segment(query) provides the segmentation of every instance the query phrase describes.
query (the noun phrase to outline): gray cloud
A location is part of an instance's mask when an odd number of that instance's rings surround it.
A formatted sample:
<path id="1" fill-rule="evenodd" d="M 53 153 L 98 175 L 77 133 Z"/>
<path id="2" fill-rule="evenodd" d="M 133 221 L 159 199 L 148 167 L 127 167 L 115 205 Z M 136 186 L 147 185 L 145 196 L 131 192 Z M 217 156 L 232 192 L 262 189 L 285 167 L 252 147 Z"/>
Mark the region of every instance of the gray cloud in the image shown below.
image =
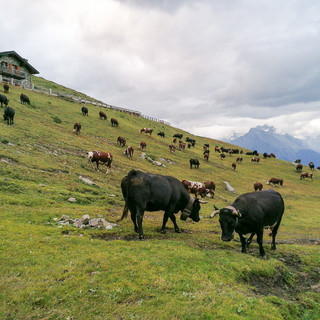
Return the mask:
<path id="1" fill-rule="evenodd" d="M 313 113 L 313 117 L 320 117 L 315 112 L 320 104 L 320 40 L 320 22 L 318 15 L 320 4 L 313 1 L 225 1 L 171 1 L 97 0 L 89 4 L 85 1 L 68 0 L 52 2 L 48 0 L 35 1 L 31 4 L 23 0 L 12 0 L 6 4 L 6 20 L 0 20 L 3 50 L 15 50 L 39 70 L 41 76 L 80 91 L 111 104 L 129 108 L 163 119 L 192 132 L 220 138 L 235 131 L 245 131 L 255 123 L 276 121 L 284 115 L 296 123 L 287 128 L 283 122 L 278 121 L 279 129 L 300 136 L 303 132 L 296 115 L 303 110 Z M 320 134 L 320 128 L 314 125 L 314 118 L 310 118 L 304 127 L 311 127 L 307 134 Z"/>

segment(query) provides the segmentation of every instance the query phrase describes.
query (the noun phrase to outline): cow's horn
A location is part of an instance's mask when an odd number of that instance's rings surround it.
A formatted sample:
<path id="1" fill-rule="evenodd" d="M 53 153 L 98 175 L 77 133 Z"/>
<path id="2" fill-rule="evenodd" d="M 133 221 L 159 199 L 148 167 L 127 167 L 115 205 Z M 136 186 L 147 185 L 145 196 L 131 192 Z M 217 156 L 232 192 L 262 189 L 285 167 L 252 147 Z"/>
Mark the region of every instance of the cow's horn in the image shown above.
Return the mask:
<path id="1" fill-rule="evenodd" d="M 214 211 L 214 212 L 210 214 L 210 218 L 213 218 L 215 215 L 220 213 L 220 210 L 218 210 Z"/>
<path id="2" fill-rule="evenodd" d="M 204 201 L 199 199 L 199 203 L 206 204 L 207 202 L 208 201 Z"/>
<path id="3" fill-rule="evenodd" d="M 237 217 L 242 217 L 241 213 L 237 210 L 233 210 L 232 213 L 234 215 L 239 216 Z"/>

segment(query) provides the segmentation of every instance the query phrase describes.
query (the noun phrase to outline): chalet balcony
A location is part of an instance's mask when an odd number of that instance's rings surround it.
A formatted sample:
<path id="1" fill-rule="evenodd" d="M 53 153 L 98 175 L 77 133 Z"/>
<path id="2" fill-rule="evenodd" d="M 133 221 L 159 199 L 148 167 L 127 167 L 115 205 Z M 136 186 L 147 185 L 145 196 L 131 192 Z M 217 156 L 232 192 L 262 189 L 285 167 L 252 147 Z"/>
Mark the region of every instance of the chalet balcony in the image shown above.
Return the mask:
<path id="1" fill-rule="evenodd" d="M 0 66 L 0 74 L 1 74 L 5 76 L 9 76 L 13 78 L 20 79 L 25 79 L 26 77 L 26 73 L 19 70 L 13 69 L 15 68 L 10 68 L 2 66 Z"/>

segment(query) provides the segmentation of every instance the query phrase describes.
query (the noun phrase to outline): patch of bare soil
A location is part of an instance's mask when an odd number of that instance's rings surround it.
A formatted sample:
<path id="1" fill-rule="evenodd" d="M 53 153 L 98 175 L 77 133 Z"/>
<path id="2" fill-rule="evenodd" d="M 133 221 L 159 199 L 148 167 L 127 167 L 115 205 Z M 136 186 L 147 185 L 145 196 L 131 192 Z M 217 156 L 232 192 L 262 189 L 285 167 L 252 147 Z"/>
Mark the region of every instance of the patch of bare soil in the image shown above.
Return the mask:
<path id="1" fill-rule="evenodd" d="M 313 268 L 307 272 L 302 271 L 302 262 L 298 255 L 292 254 L 285 254 L 277 252 L 273 257 L 283 262 L 287 268 L 279 267 L 275 275 L 271 277 L 252 272 L 245 275 L 243 280 L 251 286 L 252 286 L 252 290 L 255 294 L 267 296 L 272 295 L 292 301 L 298 300 L 298 295 L 308 291 L 314 291 L 320 293 L 320 286 L 319 282 L 320 278 L 320 268 Z"/>

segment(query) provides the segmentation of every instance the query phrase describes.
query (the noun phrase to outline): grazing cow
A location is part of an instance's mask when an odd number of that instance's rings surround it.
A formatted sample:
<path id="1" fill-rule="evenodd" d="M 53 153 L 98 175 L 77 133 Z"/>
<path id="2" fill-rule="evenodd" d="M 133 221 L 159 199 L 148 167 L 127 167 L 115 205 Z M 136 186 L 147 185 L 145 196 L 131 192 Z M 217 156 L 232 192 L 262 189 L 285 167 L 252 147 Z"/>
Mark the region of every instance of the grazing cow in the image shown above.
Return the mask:
<path id="1" fill-rule="evenodd" d="M 6 83 L 3 84 L 4 93 L 9 93 L 9 88 L 10 88 L 8 84 Z"/>
<path id="2" fill-rule="evenodd" d="M 157 135 L 163 138 L 165 137 L 165 133 L 162 131 L 161 131 L 157 133 Z"/>
<path id="3" fill-rule="evenodd" d="M 293 162 L 297 163 L 301 163 L 301 159 L 297 159 Z"/>
<path id="4" fill-rule="evenodd" d="M 189 160 L 191 170 L 192 169 L 194 165 L 194 168 L 200 169 L 199 168 L 200 163 L 198 159 L 195 159 L 193 158 Z"/>
<path id="5" fill-rule="evenodd" d="M 259 154 L 257 151 L 258 150 L 255 150 L 251 152 L 246 152 L 246 155 L 250 155 L 257 156 L 258 158 Z"/>
<path id="6" fill-rule="evenodd" d="M 267 154 L 266 152 L 264 153 L 263 154 L 264 159 L 269 158 L 276 158 L 275 154 L 273 153 Z"/>
<path id="7" fill-rule="evenodd" d="M 111 118 L 111 125 L 115 127 L 116 125 L 116 128 L 119 124 L 118 120 L 114 118 Z"/>
<path id="8" fill-rule="evenodd" d="M 87 159 L 88 157 L 88 162 L 94 163 L 95 161 L 96 165 L 96 168 L 99 172 L 99 163 L 106 165 L 107 169 L 106 173 L 108 173 L 108 169 L 111 168 L 112 161 L 113 157 L 111 153 L 107 152 L 95 151 L 90 151 L 86 153 Z"/>
<path id="9" fill-rule="evenodd" d="M 237 157 L 236 160 L 236 162 L 241 163 L 243 162 L 243 157 Z"/>
<path id="10" fill-rule="evenodd" d="M 139 148 L 142 152 L 143 151 L 145 150 L 147 145 L 146 142 L 142 141 L 143 142 L 140 142 Z"/>
<path id="11" fill-rule="evenodd" d="M 129 172 L 127 176 L 122 179 L 121 184 L 122 193 L 125 201 L 123 213 L 120 221 L 127 217 L 129 209 L 131 213 L 131 219 L 133 223 L 135 232 L 139 233 L 139 239 L 143 240 L 144 236 L 142 226 L 143 217 L 145 211 L 154 211 L 165 210 L 161 230 L 162 234 L 166 232 L 166 224 L 169 218 L 173 222 L 175 232 L 181 233 L 176 221 L 175 214 L 182 210 L 180 219 L 185 220 L 189 217 L 197 223 L 200 219 L 199 215 L 200 207 L 199 199 L 195 199 L 189 195 L 187 191 L 180 181 L 174 177 L 155 174 L 149 174 L 134 169 Z"/>
<path id="12" fill-rule="evenodd" d="M 102 119 L 107 120 L 107 116 L 105 112 L 101 111 L 99 111 L 99 118 Z"/>
<path id="13" fill-rule="evenodd" d="M 235 161 L 234 163 L 231 164 L 233 165 L 231 165 L 234 170 L 236 170 L 237 163 L 236 165 Z"/>
<path id="14" fill-rule="evenodd" d="M 309 164 L 308 164 L 310 169 L 313 170 L 314 170 L 315 165 L 314 164 L 313 162 L 309 162 Z"/>
<path id="15" fill-rule="evenodd" d="M 83 116 L 87 115 L 88 117 L 88 108 L 84 106 L 81 108 L 81 109 Z"/>
<path id="16" fill-rule="evenodd" d="M 22 93 L 21 92 L 20 99 L 20 103 L 24 105 L 27 104 L 29 105 L 30 104 L 30 100 L 28 96 Z"/>
<path id="17" fill-rule="evenodd" d="M 170 146 L 169 144 L 169 148 L 170 152 L 175 152 L 176 148 L 172 143 Z"/>
<path id="18" fill-rule="evenodd" d="M 276 185 L 281 186 L 283 186 L 283 179 L 276 178 L 272 178 L 267 182 L 266 183 L 266 184 L 274 186 Z"/>
<path id="19" fill-rule="evenodd" d="M 229 153 L 230 156 L 232 156 L 234 152 L 234 150 L 233 149 L 229 149 L 228 153 Z"/>
<path id="20" fill-rule="evenodd" d="M 251 162 L 255 162 L 259 163 L 260 159 L 261 158 L 254 157 L 249 161 Z"/>
<path id="21" fill-rule="evenodd" d="M 179 146 L 178 147 L 180 151 L 185 150 L 186 145 L 184 145 L 186 144 L 181 141 L 179 141 Z"/>
<path id="22" fill-rule="evenodd" d="M 205 151 L 209 149 L 209 143 L 208 145 L 207 143 L 203 145 L 203 147 L 204 151 Z"/>
<path id="23" fill-rule="evenodd" d="M 120 146 L 125 147 L 126 143 L 126 139 L 124 137 L 118 136 L 117 141 L 117 145 Z"/>
<path id="24" fill-rule="evenodd" d="M 209 197 L 213 198 L 215 193 L 215 189 L 216 187 L 214 182 L 212 181 L 204 181 L 204 183 L 203 183 L 206 189 L 207 195 Z"/>
<path id="25" fill-rule="evenodd" d="M 14 123 L 14 119 L 15 113 L 14 109 L 10 107 L 6 107 L 4 111 L 3 117 L 5 122 L 6 121 L 7 121 L 7 125 L 13 125 Z"/>
<path id="26" fill-rule="evenodd" d="M 206 188 L 203 183 L 199 182 L 192 181 L 186 180 L 182 180 L 182 183 L 187 190 L 192 194 L 194 194 L 197 199 L 198 194 L 203 198 L 207 195 L 207 191 Z"/>
<path id="27" fill-rule="evenodd" d="M 9 99 L 4 95 L 0 94 L 0 99 L 1 107 L 2 107 L 4 103 L 5 107 L 7 107 L 9 102 Z"/>
<path id="28" fill-rule="evenodd" d="M 80 134 L 81 126 L 82 125 L 78 122 L 77 121 L 74 125 L 74 131 L 76 134 Z"/>
<path id="29" fill-rule="evenodd" d="M 226 158 L 224 157 L 226 157 L 224 153 L 220 153 L 220 159 L 222 160 Z"/>
<path id="30" fill-rule="evenodd" d="M 173 135 L 173 138 L 177 138 L 181 140 L 183 136 L 183 134 L 182 134 L 177 133 Z"/>
<path id="31" fill-rule="evenodd" d="M 300 163 L 299 162 L 296 166 L 296 170 L 297 172 L 301 172 L 303 168 L 303 165 Z"/>
<path id="32" fill-rule="evenodd" d="M 253 186 L 255 191 L 262 191 L 263 187 L 262 183 L 258 182 L 255 182 Z"/>
<path id="33" fill-rule="evenodd" d="M 300 180 L 304 179 L 305 178 L 310 178 L 310 180 L 313 180 L 313 174 L 311 173 L 305 173 L 307 172 L 303 173 L 300 175 Z"/>
<path id="34" fill-rule="evenodd" d="M 207 163 L 208 162 L 210 153 L 210 152 L 211 151 L 206 149 L 203 153 L 204 157 L 204 159 Z"/>
<path id="35" fill-rule="evenodd" d="M 215 150 L 214 148 L 215 152 L 221 153 L 221 149 L 217 146 L 215 146 Z"/>
<path id="36" fill-rule="evenodd" d="M 138 132 L 143 133 L 150 134 L 150 137 L 153 131 L 153 129 L 151 128 L 143 128 Z"/>
<path id="37" fill-rule="evenodd" d="M 124 155 L 125 155 L 129 157 L 131 159 L 133 158 L 134 150 L 134 148 L 133 147 L 129 145 L 126 149 L 125 148 Z"/>
<path id="38" fill-rule="evenodd" d="M 221 240 L 226 241 L 231 241 L 234 236 L 234 231 L 238 233 L 241 241 L 242 248 L 242 252 L 246 253 L 246 249 L 249 243 L 244 236 L 246 234 L 251 233 L 250 241 L 255 233 L 257 236 L 257 241 L 259 245 L 259 253 L 261 257 L 265 258 L 265 251 L 262 244 L 263 242 L 263 229 L 269 226 L 272 231 L 272 240 L 271 249 L 276 251 L 276 245 L 275 240 L 282 218 L 284 211 L 284 202 L 280 194 L 273 190 L 265 190 L 267 191 L 254 192 L 243 194 L 237 197 L 231 205 L 219 210 L 218 207 L 209 217 L 213 217 L 219 213 L 219 220 L 222 232 Z"/>
<path id="39" fill-rule="evenodd" d="M 193 148 L 195 146 L 196 140 L 194 139 L 192 139 L 188 137 L 186 137 L 186 142 L 189 142 Z"/>

